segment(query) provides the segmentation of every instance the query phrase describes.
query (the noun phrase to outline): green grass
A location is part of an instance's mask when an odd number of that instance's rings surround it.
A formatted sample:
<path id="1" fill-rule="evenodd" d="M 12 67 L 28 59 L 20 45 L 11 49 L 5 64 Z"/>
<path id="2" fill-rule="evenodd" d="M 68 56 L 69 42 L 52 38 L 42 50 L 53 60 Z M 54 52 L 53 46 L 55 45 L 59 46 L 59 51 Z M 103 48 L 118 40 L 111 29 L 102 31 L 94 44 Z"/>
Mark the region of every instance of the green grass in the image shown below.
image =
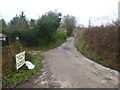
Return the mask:
<path id="1" fill-rule="evenodd" d="M 24 47 L 24 49 L 29 50 L 40 50 L 47 51 L 51 49 L 56 48 L 56 47 L 61 45 L 62 44 L 67 40 L 64 39 L 62 40 L 61 40 L 47 44 L 43 45 L 36 46 L 28 47 Z"/>
<path id="2" fill-rule="evenodd" d="M 5 87 L 9 87 L 13 85 L 17 85 L 16 84 L 26 80 L 30 78 L 34 75 L 36 75 L 40 73 L 41 65 L 41 61 L 43 60 L 43 56 L 37 55 L 32 55 L 33 59 L 33 62 L 31 62 L 35 65 L 35 69 L 30 70 L 29 71 L 25 65 L 21 68 L 15 72 L 13 72 L 15 73 L 10 76 L 6 77 L 3 76 L 2 86 Z"/>
<path id="3" fill-rule="evenodd" d="M 83 44 L 82 46 L 83 42 L 80 41 L 82 40 L 76 39 L 75 41 L 77 50 L 80 52 L 86 57 L 102 65 L 110 68 L 115 69 L 114 66 L 115 66 L 119 63 L 111 61 L 108 61 L 103 58 L 102 57 L 93 55 L 92 52 L 91 53 L 88 49 L 84 48 Z"/>

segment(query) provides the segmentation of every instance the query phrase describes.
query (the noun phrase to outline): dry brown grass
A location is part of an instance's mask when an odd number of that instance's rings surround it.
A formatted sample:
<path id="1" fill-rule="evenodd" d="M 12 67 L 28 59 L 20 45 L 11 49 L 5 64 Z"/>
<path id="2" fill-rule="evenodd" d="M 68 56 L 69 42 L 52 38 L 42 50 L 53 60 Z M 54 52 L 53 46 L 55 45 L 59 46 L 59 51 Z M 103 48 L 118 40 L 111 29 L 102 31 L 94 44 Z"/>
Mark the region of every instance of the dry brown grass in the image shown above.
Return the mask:
<path id="1" fill-rule="evenodd" d="M 106 62 L 107 62 L 108 65 L 107 66 L 112 68 L 114 69 L 118 69 L 118 32 L 117 27 L 113 26 L 109 26 L 107 27 L 95 27 L 82 30 L 77 32 L 78 36 L 76 37 L 79 39 L 81 46 L 81 48 L 85 48 L 87 52 L 88 51 L 92 56 L 97 56 L 104 60 Z"/>
<path id="2" fill-rule="evenodd" d="M 13 61 L 13 58 L 11 54 L 12 50 L 11 52 L 10 46 L 5 46 L 7 47 L 3 47 L 2 50 L 2 72 L 3 76 L 6 76 L 11 74 L 11 71 L 12 73 L 15 69 L 14 65 L 15 67 L 15 61 Z"/>

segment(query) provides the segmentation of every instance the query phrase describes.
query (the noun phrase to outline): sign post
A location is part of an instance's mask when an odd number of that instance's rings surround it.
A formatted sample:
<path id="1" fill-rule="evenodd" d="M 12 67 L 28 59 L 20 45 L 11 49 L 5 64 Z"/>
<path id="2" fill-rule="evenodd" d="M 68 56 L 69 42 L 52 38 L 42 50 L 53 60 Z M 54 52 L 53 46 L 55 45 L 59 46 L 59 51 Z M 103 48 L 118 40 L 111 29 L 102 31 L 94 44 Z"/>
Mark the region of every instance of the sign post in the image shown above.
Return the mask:
<path id="1" fill-rule="evenodd" d="M 16 54 L 16 66 L 17 70 L 25 64 L 25 51 L 22 52 L 18 54 Z"/>

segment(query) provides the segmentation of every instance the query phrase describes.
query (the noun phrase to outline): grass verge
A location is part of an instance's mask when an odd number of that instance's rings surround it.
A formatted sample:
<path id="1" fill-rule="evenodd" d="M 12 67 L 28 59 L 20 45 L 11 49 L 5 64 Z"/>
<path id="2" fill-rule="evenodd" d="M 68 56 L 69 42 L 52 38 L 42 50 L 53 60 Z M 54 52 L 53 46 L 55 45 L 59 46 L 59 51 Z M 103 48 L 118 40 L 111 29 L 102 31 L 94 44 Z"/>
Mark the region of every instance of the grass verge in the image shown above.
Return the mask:
<path id="1" fill-rule="evenodd" d="M 11 75 L 6 77 L 3 76 L 2 84 L 3 88 L 6 87 L 11 87 L 16 85 L 17 84 L 30 78 L 34 76 L 32 75 L 36 75 L 40 73 L 41 65 L 41 61 L 43 60 L 43 56 L 37 55 L 32 55 L 33 59 L 33 62 L 31 62 L 35 65 L 35 69 L 30 70 L 29 71 L 25 65 L 18 70 L 15 71 L 17 72 L 13 72 L 15 73 Z"/>

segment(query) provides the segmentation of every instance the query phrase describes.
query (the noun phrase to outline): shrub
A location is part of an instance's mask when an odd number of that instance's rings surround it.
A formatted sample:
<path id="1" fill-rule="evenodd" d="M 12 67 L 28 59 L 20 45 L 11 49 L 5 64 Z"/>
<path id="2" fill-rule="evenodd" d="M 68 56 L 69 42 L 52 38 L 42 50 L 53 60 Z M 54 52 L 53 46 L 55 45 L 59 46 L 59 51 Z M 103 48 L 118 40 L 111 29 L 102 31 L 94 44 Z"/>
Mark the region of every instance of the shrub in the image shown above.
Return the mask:
<path id="1" fill-rule="evenodd" d="M 38 38 L 38 31 L 36 30 L 28 30 L 24 31 L 18 30 L 12 30 L 12 31 L 8 33 L 8 35 L 11 41 L 14 42 L 16 41 L 16 37 L 20 37 L 19 38 L 21 42 L 22 43 L 26 45 L 27 46 L 35 46 L 39 44 L 40 38 Z"/>
<path id="2" fill-rule="evenodd" d="M 37 31 L 38 29 L 39 38 L 43 39 L 41 40 L 47 43 L 51 42 L 53 40 L 54 36 L 55 32 L 56 34 L 57 28 L 58 28 L 60 24 L 61 19 L 60 15 L 61 17 L 61 14 L 57 12 L 53 12 L 51 11 L 47 13 L 42 16 L 38 21 L 36 27 L 35 25 L 36 29 Z"/>
<path id="3" fill-rule="evenodd" d="M 16 37 L 21 37 L 22 36 L 22 32 L 19 30 L 13 30 L 9 32 L 8 35 L 8 36 L 11 41 L 15 41 L 16 39 Z"/>
<path id="4" fill-rule="evenodd" d="M 58 38 L 61 39 L 66 39 L 67 38 L 67 34 L 63 32 L 58 32 Z"/>
<path id="5" fill-rule="evenodd" d="M 66 39 L 67 35 L 67 34 L 63 32 L 58 32 L 58 31 L 53 34 L 55 35 L 52 35 L 52 39 L 51 37 L 52 41 L 62 40 L 60 39 Z"/>
<path id="6" fill-rule="evenodd" d="M 23 43 L 28 46 L 37 46 L 38 45 L 41 38 L 38 37 L 38 31 L 36 30 L 30 30 L 22 32 L 22 34 L 21 38 L 20 38 Z"/>

